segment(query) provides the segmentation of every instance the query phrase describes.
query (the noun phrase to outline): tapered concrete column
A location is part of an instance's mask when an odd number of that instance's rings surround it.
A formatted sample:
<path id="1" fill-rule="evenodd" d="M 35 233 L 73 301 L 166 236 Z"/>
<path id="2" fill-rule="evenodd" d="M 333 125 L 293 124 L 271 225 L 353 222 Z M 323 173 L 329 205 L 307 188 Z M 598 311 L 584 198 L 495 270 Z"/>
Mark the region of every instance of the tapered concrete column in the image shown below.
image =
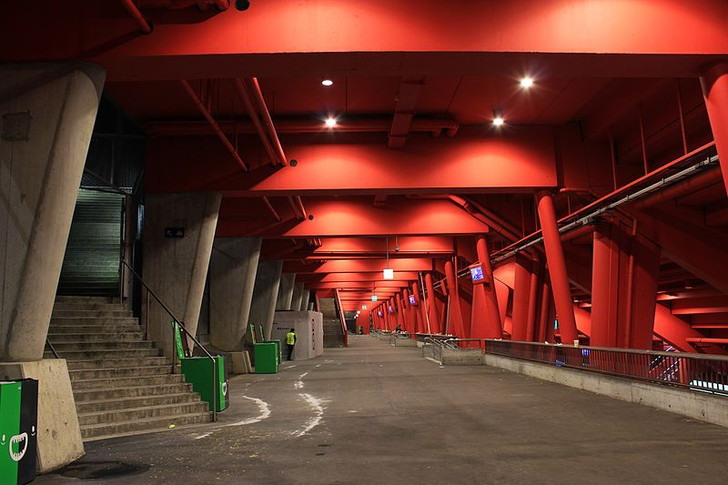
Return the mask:
<path id="1" fill-rule="evenodd" d="M 204 193 L 164 194 L 148 194 L 146 198 L 143 251 L 144 263 L 143 277 L 149 286 L 177 317 L 183 321 L 190 333 L 195 334 L 197 327 L 221 200 L 220 193 Z M 149 334 L 164 350 L 168 356 L 173 349 L 170 322 L 171 318 L 157 302 L 148 297 L 143 303 L 143 308 L 149 308 L 146 317 Z M 184 228 L 184 238 L 165 238 L 165 229 L 172 227 Z"/>
<path id="2" fill-rule="evenodd" d="M 578 335 L 564 256 L 557 224 L 552 198 L 548 192 L 543 191 L 538 194 L 538 210 L 539 220 L 541 224 L 550 279 L 557 312 L 562 343 L 570 345 L 577 339 Z"/>
<path id="3" fill-rule="evenodd" d="M 725 188 L 728 192 L 728 63 L 722 63 L 713 66 L 705 72 L 701 80 L 702 89 L 709 118 L 718 154 Z"/>
<path id="4" fill-rule="evenodd" d="M 298 311 L 300 309 L 303 295 L 304 287 L 303 282 L 296 282 L 294 286 L 293 291 L 290 307 L 289 309 Z"/>
<path id="5" fill-rule="evenodd" d="M 214 242 L 209 274 L 210 300 L 210 343 L 219 349 L 229 352 L 241 352 L 243 348 L 243 338 L 247 330 L 261 247 L 261 238 L 217 238 Z"/>
<path id="6" fill-rule="evenodd" d="M 448 289 L 450 297 L 450 327 L 446 330 L 460 338 L 467 338 L 465 331 L 460 303 L 457 278 L 453 266 L 452 261 L 449 260 L 445 262 L 445 272 Z"/>
<path id="7" fill-rule="evenodd" d="M 276 310 L 283 311 L 292 309 L 292 304 L 295 282 L 295 273 L 283 273 L 281 277 L 278 296 L 276 306 Z"/>
<path id="8" fill-rule="evenodd" d="M 300 305 L 299 309 L 300 311 L 304 311 L 308 310 L 308 305 L 310 298 L 310 289 L 308 289 L 304 287 L 302 293 Z"/>
<path id="9" fill-rule="evenodd" d="M 531 278 L 530 262 L 521 255 L 516 255 L 513 295 L 511 339 L 515 341 L 526 341 L 527 335 L 529 309 L 530 286 Z"/>
<path id="10" fill-rule="evenodd" d="M 76 199 L 105 76 L 103 69 L 87 64 L 8 66 L 0 69 L 0 111 L 2 130 L 0 141 L 0 361 L 34 361 L 42 359 L 45 342 Z"/>
<path id="11" fill-rule="evenodd" d="M 426 290 L 427 291 L 426 308 L 429 320 L 431 333 L 442 333 L 442 330 L 437 309 L 437 300 L 435 293 L 431 272 L 427 272 L 424 277 Z"/>
<path id="12" fill-rule="evenodd" d="M 249 318 L 249 321 L 257 325 L 263 325 L 265 339 L 270 339 L 281 279 L 283 262 L 279 260 L 259 260 Z"/>
<path id="13" fill-rule="evenodd" d="M 476 338 L 502 338 L 502 324 L 498 304 L 497 293 L 490 260 L 490 256 L 485 236 L 478 236 L 476 239 L 476 247 L 478 259 L 483 270 L 484 278 L 483 284 L 474 285 L 473 294 L 473 307 L 471 337 Z"/>

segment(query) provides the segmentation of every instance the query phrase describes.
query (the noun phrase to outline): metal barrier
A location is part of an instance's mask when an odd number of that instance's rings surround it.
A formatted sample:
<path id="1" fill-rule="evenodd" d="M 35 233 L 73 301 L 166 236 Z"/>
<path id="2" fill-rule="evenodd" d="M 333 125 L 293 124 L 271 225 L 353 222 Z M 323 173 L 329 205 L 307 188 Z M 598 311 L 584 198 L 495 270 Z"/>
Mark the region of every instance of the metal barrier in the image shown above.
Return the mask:
<path id="1" fill-rule="evenodd" d="M 638 380 L 728 396 L 728 356 L 640 350 L 574 346 L 488 339 L 486 343 L 486 354 L 502 356 L 620 377 Z"/>

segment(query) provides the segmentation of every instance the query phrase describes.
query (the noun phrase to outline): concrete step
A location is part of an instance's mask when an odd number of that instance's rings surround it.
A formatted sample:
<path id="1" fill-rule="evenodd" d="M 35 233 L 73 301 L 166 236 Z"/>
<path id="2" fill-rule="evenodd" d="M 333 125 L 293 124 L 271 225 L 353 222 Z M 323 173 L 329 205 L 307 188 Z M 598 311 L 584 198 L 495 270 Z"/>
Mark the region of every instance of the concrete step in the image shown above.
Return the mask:
<path id="1" fill-rule="evenodd" d="M 88 303 L 92 304 L 96 303 L 107 304 L 118 304 L 120 301 L 119 297 L 110 297 L 88 296 L 79 296 L 61 295 L 57 295 L 55 299 L 55 303 Z"/>
<path id="2" fill-rule="evenodd" d="M 128 367 L 118 367 L 94 369 L 82 369 L 69 371 L 70 376 L 72 383 L 78 380 L 103 379 L 140 376 L 153 376 L 171 374 L 173 367 L 170 365 L 164 365 L 160 366 Z"/>
<path id="3" fill-rule="evenodd" d="M 141 376 L 83 380 L 74 380 L 71 387 L 75 390 L 108 389 L 139 386 L 165 385 L 169 384 L 184 383 L 184 376 L 180 374 L 167 374 L 163 375 Z"/>
<path id="4" fill-rule="evenodd" d="M 142 330 L 140 326 L 136 324 L 124 324 L 122 325 L 51 325 L 49 329 L 49 339 L 52 335 L 63 334 L 88 334 L 111 333 L 122 332 L 120 333 L 133 332 L 141 332 Z"/>
<path id="5" fill-rule="evenodd" d="M 51 318 L 129 318 L 133 317 L 132 312 L 127 310 L 54 310 Z"/>
<path id="6" fill-rule="evenodd" d="M 138 421 L 152 418 L 167 417 L 173 418 L 178 415 L 208 412 L 209 408 L 208 404 L 204 402 L 198 401 L 199 402 L 160 405 L 114 410 L 103 411 L 90 413 L 79 413 L 79 423 L 82 427 L 99 424 L 116 423 L 127 421 Z"/>
<path id="7" fill-rule="evenodd" d="M 96 302 L 56 302 L 53 309 L 53 312 L 60 311 L 101 311 L 99 310 L 108 311 L 125 311 L 129 310 L 120 303 Z"/>
<path id="8" fill-rule="evenodd" d="M 125 325 L 139 325 L 138 319 L 133 317 L 121 317 L 117 318 L 111 317 L 93 317 L 89 316 L 85 317 L 60 317 L 52 316 L 50 323 L 51 328 L 70 325 L 75 326 L 81 325 L 86 326 Z"/>
<path id="9" fill-rule="evenodd" d="M 142 332 L 136 331 L 134 332 L 100 333 L 57 333 L 53 332 L 48 334 L 48 339 L 54 347 L 60 344 L 80 343 L 84 344 L 89 343 L 128 342 L 143 342 L 144 340 Z"/>
<path id="10" fill-rule="evenodd" d="M 55 349 L 59 352 L 59 357 L 68 361 L 83 360 L 113 360 L 125 358 L 135 358 L 154 357 L 163 355 L 161 349 L 155 348 L 147 348 L 143 349 L 116 349 L 94 350 L 62 350 Z M 53 358 L 52 352 L 48 351 L 45 354 L 45 358 Z"/>
<path id="11" fill-rule="evenodd" d="M 135 367 L 152 366 L 171 365 L 170 359 L 163 356 L 158 357 L 126 358 L 112 359 L 88 359 L 84 360 L 66 361 L 69 371 L 77 370 L 107 368 L 124 367 Z"/>
<path id="12" fill-rule="evenodd" d="M 196 403 L 201 403 L 199 395 L 191 392 L 182 392 L 180 393 L 144 396 L 98 400 L 79 402 L 75 405 L 79 414 L 86 414 L 133 408 L 154 407 L 165 405 Z"/>
<path id="13" fill-rule="evenodd" d="M 192 385 L 185 383 L 180 382 L 176 383 L 151 385 L 147 386 L 140 386 L 120 387 L 112 389 L 83 389 L 74 390 L 74 397 L 77 405 L 89 401 L 112 400 L 120 400 L 139 397 L 163 395 L 171 395 L 179 393 L 189 393 L 196 396 L 192 391 Z"/>
<path id="14" fill-rule="evenodd" d="M 153 348 L 153 344 L 152 341 L 132 341 L 128 342 L 124 341 L 118 341 L 116 342 L 103 342 L 81 343 L 52 343 L 57 352 L 77 352 L 81 351 L 86 352 L 90 352 L 110 350 L 141 350 Z"/>
<path id="15" fill-rule="evenodd" d="M 89 441 L 136 434 L 143 432 L 152 432 L 167 428 L 171 425 L 178 426 L 209 423 L 211 419 L 209 411 L 202 413 L 179 414 L 171 416 L 167 416 L 105 424 L 100 424 L 89 426 L 82 426 L 81 433 L 84 441 Z"/>

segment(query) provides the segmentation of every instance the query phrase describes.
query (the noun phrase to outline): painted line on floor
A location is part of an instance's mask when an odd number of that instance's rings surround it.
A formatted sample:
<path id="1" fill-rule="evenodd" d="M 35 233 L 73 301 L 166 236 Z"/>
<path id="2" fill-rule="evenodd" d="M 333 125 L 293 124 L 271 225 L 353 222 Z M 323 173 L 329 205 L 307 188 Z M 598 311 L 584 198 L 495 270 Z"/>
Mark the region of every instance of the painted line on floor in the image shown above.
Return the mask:
<path id="1" fill-rule="evenodd" d="M 321 423 L 325 407 L 323 405 L 324 401 L 317 398 L 310 394 L 302 393 L 298 395 L 305 400 L 311 407 L 314 411 L 315 415 L 309 419 L 305 427 L 292 433 L 292 437 L 300 437 L 306 434 Z"/>

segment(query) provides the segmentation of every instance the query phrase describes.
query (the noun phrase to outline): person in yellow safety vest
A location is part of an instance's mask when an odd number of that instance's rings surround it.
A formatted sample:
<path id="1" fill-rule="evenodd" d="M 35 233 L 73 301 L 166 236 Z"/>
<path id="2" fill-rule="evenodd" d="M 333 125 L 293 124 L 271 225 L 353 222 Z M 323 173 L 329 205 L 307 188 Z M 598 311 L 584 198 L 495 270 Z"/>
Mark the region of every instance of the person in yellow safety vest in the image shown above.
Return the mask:
<path id="1" fill-rule="evenodd" d="M 294 349 L 296 341 L 296 336 L 295 331 L 292 327 L 286 335 L 286 342 L 288 353 L 287 360 L 292 360 L 292 356 Z"/>

